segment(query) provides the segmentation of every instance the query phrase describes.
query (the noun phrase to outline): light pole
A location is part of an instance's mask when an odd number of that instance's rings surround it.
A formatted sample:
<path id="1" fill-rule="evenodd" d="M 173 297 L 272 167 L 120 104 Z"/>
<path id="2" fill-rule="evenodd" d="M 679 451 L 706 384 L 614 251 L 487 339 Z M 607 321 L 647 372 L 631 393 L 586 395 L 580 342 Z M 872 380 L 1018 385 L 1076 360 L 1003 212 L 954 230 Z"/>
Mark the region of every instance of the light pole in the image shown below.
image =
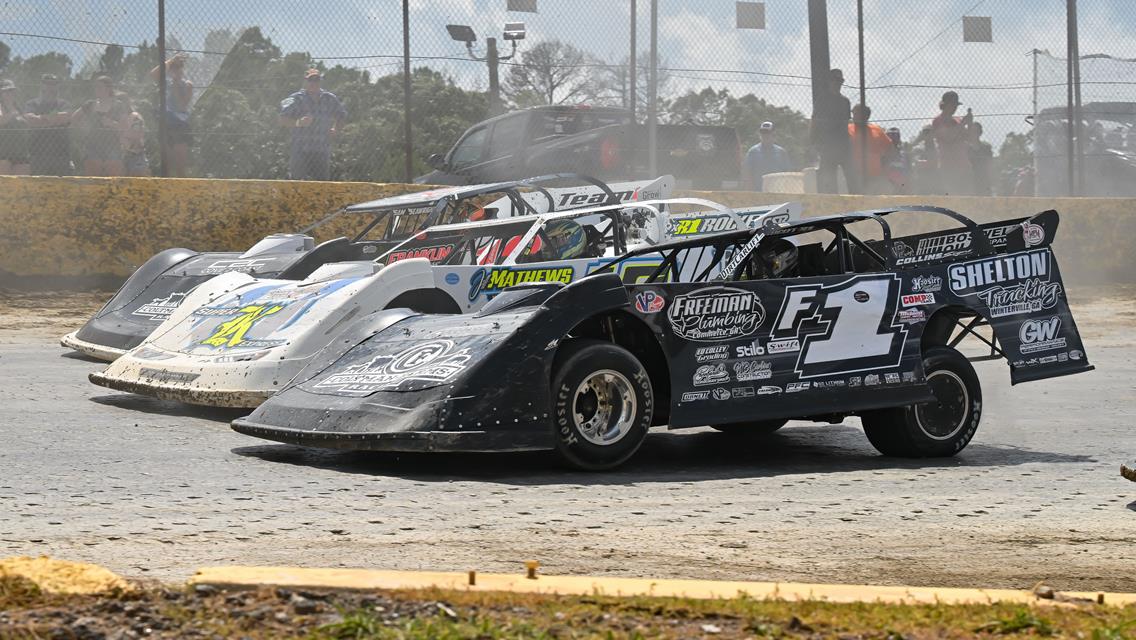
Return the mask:
<path id="1" fill-rule="evenodd" d="M 498 68 L 499 62 L 511 60 L 516 54 L 517 41 L 525 39 L 525 24 L 518 22 L 506 23 L 503 33 L 503 38 L 512 43 L 512 49 L 509 55 L 503 57 L 499 55 L 497 47 L 497 39 L 493 37 L 486 38 L 486 57 L 479 57 L 473 53 L 473 44 L 478 37 L 470 26 L 464 25 L 447 25 L 447 30 L 453 40 L 465 43 L 470 58 L 476 61 L 486 61 L 489 69 L 489 116 L 499 115 L 503 111 L 500 93 Z"/>

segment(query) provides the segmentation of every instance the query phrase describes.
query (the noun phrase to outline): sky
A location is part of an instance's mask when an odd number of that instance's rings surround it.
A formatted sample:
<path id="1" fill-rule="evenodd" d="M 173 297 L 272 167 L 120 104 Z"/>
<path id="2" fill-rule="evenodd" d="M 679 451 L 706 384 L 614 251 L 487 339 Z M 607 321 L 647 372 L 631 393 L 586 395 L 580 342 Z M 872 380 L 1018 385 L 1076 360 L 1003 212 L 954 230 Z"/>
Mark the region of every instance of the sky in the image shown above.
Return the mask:
<path id="1" fill-rule="evenodd" d="M 1065 0 L 939 0 L 933 3 L 904 0 L 867 0 L 865 8 L 865 53 L 867 101 L 880 125 L 898 126 L 910 138 L 935 115 L 939 97 L 946 88 L 956 89 L 996 146 L 1007 132 L 1028 130 L 1024 117 L 1033 111 L 1033 48 L 1063 56 L 1065 45 Z M 670 93 L 710 86 L 729 88 L 736 95 L 752 93 L 771 102 L 811 112 L 806 0 L 766 0 L 765 30 L 740 30 L 735 27 L 735 0 L 659 0 L 659 63 L 670 69 Z M 330 66 L 337 63 L 370 69 L 375 76 L 398 70 L 401 64 L 401 2 L 397 0 L 341 0 L 335 3 L 314 3 L 304 0 L 166 0 L 168 34 L 187 49 L 201 49 L 206 32 L 258 25 L 283 51 L 307 51 Z M 412 54 L 420 63 L 444 70 L 465 87 L 485 88 L 485 63 L 429 57 L 465 58 L 464 46 L 447 38 L 446 23 L 469 24 L 479 34 L 479 52 L 485 36 L 498 35 L 505 21 L 525 21 L 529 35 L 520 48 L 554 37 L 582 48 L 608 64 L 622 61 L 629 53 L 630 0 L 538 0 L 538 14 L 506 11 L 506 0 L 410 0 Z M 156 39 L 156 0 L 3 0 L 0 4 L 0 31 L 129 44 Z M 1136 3 L 1131 0 L 1079 0 L 1081 54 L 1129 55 L 1136 31 Z M 843 67 L 848 84 L 858 84 L 855 1 L 828 0 L 832 66 Z M 1136 100 L 1136 85 L 1092 84 L 1112 80 L 1136 81 L 1136 72 L 1125 65 L 1084 65 L 1084 99 Z M 101 53 L 103 47 L 0 34 L 17 55 L 27 56 L 47 50 L 66 51 L 78 64 Z M 1041 59 L 1039 96 L 1043 107 L 1063 103 L 1064 62 Z M 963 43 L 961 19 L 964 15 L 992 17 L 994 43 Z M 649 0 L 638 0 L 638 47 L 645 52 L 649 36 Z M 858 87 L 847 87 L 844 93 L 857 100 Z"/>

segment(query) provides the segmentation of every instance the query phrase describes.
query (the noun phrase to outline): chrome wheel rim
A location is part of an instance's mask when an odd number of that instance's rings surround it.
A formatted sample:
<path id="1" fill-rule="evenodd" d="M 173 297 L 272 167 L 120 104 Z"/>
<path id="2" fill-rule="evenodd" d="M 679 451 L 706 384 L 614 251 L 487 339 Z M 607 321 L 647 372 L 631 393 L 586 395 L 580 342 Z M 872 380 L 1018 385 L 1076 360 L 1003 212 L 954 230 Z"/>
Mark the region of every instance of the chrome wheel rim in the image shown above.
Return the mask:
<path id="1" fill-rule="evenodd" d="M 601 446 L 610 446 L 620 441 L 630 432 L 635 420 L 637 401 L 632 384 L 626 376 L 614 370 L 599 370 L 586 377 L 577 387 L 573 395 L 572 410 L 574 424 L 583 439 L 590 443 Z"/>
<path id="2" fill-rule="evenodd" d="M 931 373 L 927 378 L 927 383 L 936 400 L 915 405 L 915 417 L 920 430 L 928 437 L 935 440 L 947 440 L 955 436 L 968 423 L 970 408 L 969 393 L 965 384 L 959 375 L 949 370 L 940 370 Z"/>

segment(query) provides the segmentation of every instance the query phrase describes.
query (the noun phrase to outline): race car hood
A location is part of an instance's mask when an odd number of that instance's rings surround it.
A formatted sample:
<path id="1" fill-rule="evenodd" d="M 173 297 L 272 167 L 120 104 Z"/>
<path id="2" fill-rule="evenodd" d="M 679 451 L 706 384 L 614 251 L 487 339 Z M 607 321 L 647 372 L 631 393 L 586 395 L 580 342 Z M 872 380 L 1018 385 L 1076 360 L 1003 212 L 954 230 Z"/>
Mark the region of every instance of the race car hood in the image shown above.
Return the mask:
<path id="1" fill-rule="evenodd" d="M 270 237 L 264 241 L 276 240 L 259 251 L 201 253 L 179 248 L 166 250 L 154 256 L 131 275 L 110 301 L 73 335 L 80 341 L 114 351 L 122 352 L 137 346 L 166 319 L 194 287 L 220 274 L 233 272 L 248 273 L 263 277 L 273 277 L 303 257 L 304 253 L 295 250 L 291 243 L 279 241 L 279 237 Z"/>
<path id="2" fill-rule="evenodd" d="M 322 351 L 289 385 L 260 405 L 251 415 L 233 422 L 236 431 L 282 442 L 330 447 L 413 450 L 448 447 L 460 440 L 462 450 L 496 450 L 506 441 L 510 450 L 549 448 L 553 437 L 549 424 L 551 399 L 547 381 L 559 341 L 547 338 L 569 331 L 566 309 L 588 303 L 591 308 L 627 306 L 627 292 L 618 276 L 600 274 L 565 287 L 547 285 L 532 287 L 530 299 L 519 298 L 517 307 L 508 299 L 471 316 L 417 315 L 402 310 L 377 313 L 349 329 L 336 344 Z M 392 323 L 394 313 L 405 314 Z"/>

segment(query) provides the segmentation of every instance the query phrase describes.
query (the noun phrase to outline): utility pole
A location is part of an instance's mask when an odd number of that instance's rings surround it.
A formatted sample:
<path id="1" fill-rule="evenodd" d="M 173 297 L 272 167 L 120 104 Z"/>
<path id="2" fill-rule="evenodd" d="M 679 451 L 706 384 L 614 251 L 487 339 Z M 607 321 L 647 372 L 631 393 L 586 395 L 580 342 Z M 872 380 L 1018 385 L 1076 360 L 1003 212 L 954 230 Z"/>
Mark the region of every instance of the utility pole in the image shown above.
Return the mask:
<path id="1" fill-rule="evenodd" d="M 1073 75 L 1074 97 L 1074 109 L 1076 120 L 1075 138 L 1078 173 L 1078 195 L 1089 195 L 1086 190 L 1085 152 L 1084 143 L 1086 135 L 1084 119 L 1082 108 L 1079 43 L 1079 23 L 1076 0 L 1071 0 L 1073 11 L 1072 23 L 1073 45 Z"/>
<path id="2" fill-rule="evenodd" d="M 825 99 L 830 68 L 829 39 L 827 17 L 827 0 L 808 0 L 808 15 L 810 46 L 810 55 L 812 83 L 812 100 L 814 112 L 817 105 Z"/>
<path id="3" fill-rule="evenodd" d="M 658 174 L 657 149 L 657 62 L 658 0 L 651 0 L 650 21 L 650 59 L 649 64 L 648 111 L 648 173 L 652 179 Z"/>
<path id="4" fill-rule="evenodd" d="M 486 58 L 489 69 L 489 109 L 491 117 L 502 113 L 498 71 L 499 63 L 499 58 L 497 46 L 497 41 L 495 37 L 489 37 L 486 39 L 487 45 L 487 54 Z"/>
<path id="5" fill-rule="evenodd" d="M 636 93 L 637 73 L 637 0 L 630 0 L 630 36 L 629 85 L 628 100 L 632 124 L 636 122 L 636 106 L 637 97 Z"/>
<path id="6" fill-rule="evenodd" d="M 168 173 L 166 112 L 167 108 L 166 83 L 167 85 L 166 62 L 165 33 L 165 0 L 158 0 L 158 37 L 157 41 L 159 74 L 158 81 L 159 86 L 158 107 L 158 128 L 160 159 L 159 172 L 160 177 L 167 177 Z"/>
<path id="7" fill-rule="evenodd" d="M 408 184 L 413 181 L 413 161 L 411 116 L 412 110 L 412 95 L 409 27 L 409 0 L 403 0 L 403 52 L 404 74 L 403 82 L 404 104 L 404 112 L 405 180 Z"/>

